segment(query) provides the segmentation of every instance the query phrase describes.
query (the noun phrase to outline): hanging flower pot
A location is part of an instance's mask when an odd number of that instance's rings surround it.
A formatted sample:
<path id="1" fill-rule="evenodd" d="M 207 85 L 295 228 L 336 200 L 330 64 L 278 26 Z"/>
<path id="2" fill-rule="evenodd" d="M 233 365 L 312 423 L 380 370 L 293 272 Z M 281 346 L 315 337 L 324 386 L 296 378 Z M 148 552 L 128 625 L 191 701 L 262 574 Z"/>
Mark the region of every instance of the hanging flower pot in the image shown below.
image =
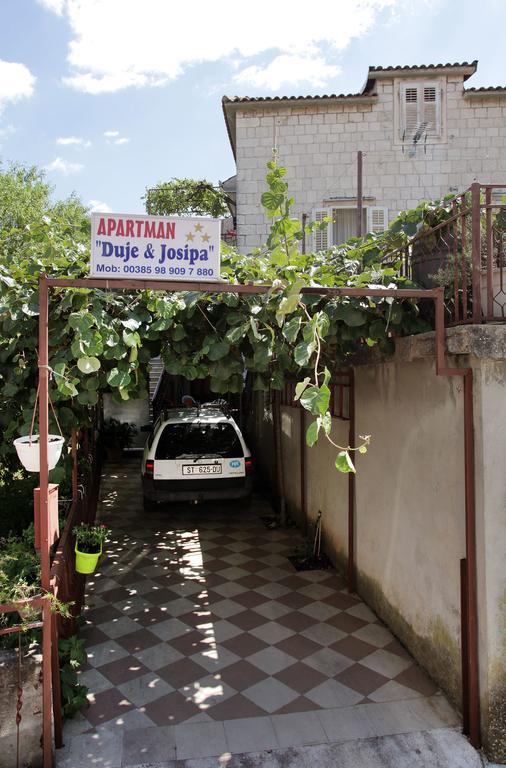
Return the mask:
<path id="1" fill-rule="evenodd" d="M 40 472 L 40 448 L 39 435 L 34 435 L 33 432 L 37 407 L 39 399 L 40 381 L 37 389 L 29 434 L 12 441 L 15 447 L 19 458 L 25 469 L 32 472 Z M 60 435 L 48 435 L 47 455 L 48 459 L 48 470 L 54 469 L 61 456 L 64 440 L 60 425 L 51 399 L 48 392 L 48 398 Z"/>
<path id="2" fill-rule="evenodd" d="M 76 559 L 76 572 L 83 574 L 90 574 L 94 572 L 97 566 L 98 561 L 102 553 L 103 543 L 111 531 L 104 525 L 94 525 L 86 523 L 81 523 L 73 528 L 73 533 L 76 539 L 75 549 Z"/>
<path id="3" fill-rule="evenodd" d="M 89 574 L 94 573 L 98 563 L 98 561 L 102 553 L 102 546 L 100 546 L 100 551 L 93 553 L 83 552 L 78 549 L 78 545 L 76 542 L 75 549 L 76 560 L 75 564 L 76 572 L 83 574 Z"/>
<path id="4" fill-rule="evenodd" d="M 40 447 L 38 435 L 28 435 L 14 440 L 14 445 L 20 460 L 26 470 L 32 472 L 40 472 Z M 48 435 L 48 446 L 47 450 L 48 458 L 48 469 L 50 470 L 54 468 L 59 460 L 61 455 L 64 442 L 64 437 L 56 435 Z"/>

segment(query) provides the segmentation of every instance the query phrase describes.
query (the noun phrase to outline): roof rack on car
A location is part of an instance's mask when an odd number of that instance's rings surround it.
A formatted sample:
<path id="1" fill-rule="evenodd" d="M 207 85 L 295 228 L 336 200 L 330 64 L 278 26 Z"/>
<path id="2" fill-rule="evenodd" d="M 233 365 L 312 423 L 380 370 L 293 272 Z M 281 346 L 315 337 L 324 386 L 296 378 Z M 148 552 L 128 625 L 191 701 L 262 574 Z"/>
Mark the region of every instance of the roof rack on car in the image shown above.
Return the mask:
<path id="1" fill-rule="evenodd" d="M 204 409 L 214 409 L 221 410 L 224 415 L 228 418 L 232 417 L 231 416 L 231 409 L 229 404 L 226 400 L 222 399 L 216 399 L 218 400 L 211 401 L 201 404 L 197 404 L 197 411 L 199 415 L 200 411 Z"/>

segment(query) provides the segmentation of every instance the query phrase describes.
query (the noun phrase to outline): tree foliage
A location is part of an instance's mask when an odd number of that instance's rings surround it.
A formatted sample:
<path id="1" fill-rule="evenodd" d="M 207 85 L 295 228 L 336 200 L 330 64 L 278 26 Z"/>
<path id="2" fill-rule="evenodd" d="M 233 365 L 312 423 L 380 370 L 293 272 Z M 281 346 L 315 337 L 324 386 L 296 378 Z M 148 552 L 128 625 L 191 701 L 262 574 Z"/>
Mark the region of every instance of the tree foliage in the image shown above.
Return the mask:
<path id="1" fill-rule="evenodd" d="M 226 282 L 269 285 L 269 291 L 259 294 L 138 291 L 134 292 L 79 289 L 51 290 L 49 336 L 50 342 L 51 396 L 66 434 L 73 425 L 86 423 L 91 407 L 99 403 L 100 392 L 109 391 L 117 401 L 148 397 L 148 362 L 160 353 L 167 371 L 190 380 L 210 377 L 212 390 L 220 395 L 243 390 L 245 368 L 251 376 L 254 389 L 282 388 L 287 376 L 297 377 L 300 402 L 315 418 L 306 438 L 312 445 L 321 433 L 330 439 L 329 374 L 363 346 L 391 349 L 393 335 L 411 334 L 426 329 L 415 302 L 378 297 L 368 299 L 304 294 L 301 289 L 308 286 L 347 287 L 392 287 L 405 285 L 395 253 L 424 218 L 409 213 L 397 220 L 387 232 L 353 239 L 329 252 L 302 254 L 299 246 L 304 234 L 299 220 L 293 217 L 284 170 L 273 161 L 268 165 L 267 188 L 261 199 L 272 226 L 265 248 L 247 256 L 223 245 L 222 277 Z M 53 207 L 48 198 L 19 224 L 5 216 L 0 233 L 0 409 L 1 451 L 7 451 L 14 436 L 28 433 L 35 397 L 37 381 L 37 280 L 40 273 L 81 278 L 88 273 L 89 245 L 89 223 L 82 206 L 74 198 Z M 348 446 L 340 447 L 335 466 L 342 471 L 354 470 Z M 309 237 L 318 224 L 308 224 L 304 233 Z"/>
<path id="2" fill-rule="evenodd" d="M 220 188 L 215 187 L 209 182 L 205 180 L 181 179 L 175 178 L 168 182 L 162 183 L 153 188 L 148 188 L 144 197 L 147 213 L 151 215 L 208 216 L 219 218 L 225 216 L 229 213 L 226 203 L 224 191 Z"/>

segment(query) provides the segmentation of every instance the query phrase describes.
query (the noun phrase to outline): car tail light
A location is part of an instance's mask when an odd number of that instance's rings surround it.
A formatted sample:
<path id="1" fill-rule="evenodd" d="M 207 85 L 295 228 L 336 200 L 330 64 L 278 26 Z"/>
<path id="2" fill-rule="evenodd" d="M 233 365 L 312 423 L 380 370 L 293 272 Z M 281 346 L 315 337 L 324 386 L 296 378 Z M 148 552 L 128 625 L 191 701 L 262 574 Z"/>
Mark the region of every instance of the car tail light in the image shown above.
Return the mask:
<path id="1" fill-rule="evenodd" d="M 153 477 L 154 471 L 154 460 L 146 460 L 145 465 L 145 475 L 148 477 Z"/>
<path id="2" fill-rule="evenodd" d="M 249 457 L 245 459 L 245 471 L 248 476 L 253 474 L 253 461 L 251 457 Z"/>

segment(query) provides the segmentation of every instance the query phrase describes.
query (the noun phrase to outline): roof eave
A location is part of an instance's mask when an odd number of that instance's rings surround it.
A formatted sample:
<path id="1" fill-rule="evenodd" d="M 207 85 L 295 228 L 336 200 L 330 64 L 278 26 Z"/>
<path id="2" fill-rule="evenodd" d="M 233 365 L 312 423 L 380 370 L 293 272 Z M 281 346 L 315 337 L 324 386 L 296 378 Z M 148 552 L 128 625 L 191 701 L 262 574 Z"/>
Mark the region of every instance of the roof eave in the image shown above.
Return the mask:
<path id="1" fill-rule="evenodd" d="M 236 133 L 235 126 L 236 122 L 235 115 L 235 110 L 230 110 L 230 115 L 228 108 L 231 102 L 227 101 L 227 97 L 222 97 L 222 107 L 229 140 L 234 158 L 237 162 L 235 140 Z M 233 120 L 233 126 L 230 124 Z"/>
<path id="2" fill-rule="evenodd" d="M 484 99 L 482 98 L 505 97 L 506 95 L 506 87 L 491 87 L 489 88 L 463 89 L 463 93 L 464 97 L 469 98 L 477 98 Z"/>
<path id="3" fill-rule="evenodd" d="M 448 64 L 444 65 L 440 65 L 404 67 L 381 68 L 369 67 L 365 90 L 377 79 L 388 79 L 410 77 L 423 77 L 427 76 L 431 77 L 451 74 L 456 75 L 462 75 L 464 81 L 473 75 L 477 69 L 478 62 L 476 60 L 468 64 L 458 64 L 454 65 Z"/>
<path id="4" fill-rule="evenodd" d="M 374 104 L 378 100 L 376 95 L 369 95 L 355 94 L 357 95 L 303 97 L 285 98 L 256 98 L 252 100 L 235 100 L 231 97 L 223 96 L 222 101 L 222 107 L 226 126 L 233 154 L 236 160 L 236 110 L 276 109 L 286 109 L 294 107 L 313 107 L 317 104 L 327 103 L 348 105 L 359 104 Z"/>

